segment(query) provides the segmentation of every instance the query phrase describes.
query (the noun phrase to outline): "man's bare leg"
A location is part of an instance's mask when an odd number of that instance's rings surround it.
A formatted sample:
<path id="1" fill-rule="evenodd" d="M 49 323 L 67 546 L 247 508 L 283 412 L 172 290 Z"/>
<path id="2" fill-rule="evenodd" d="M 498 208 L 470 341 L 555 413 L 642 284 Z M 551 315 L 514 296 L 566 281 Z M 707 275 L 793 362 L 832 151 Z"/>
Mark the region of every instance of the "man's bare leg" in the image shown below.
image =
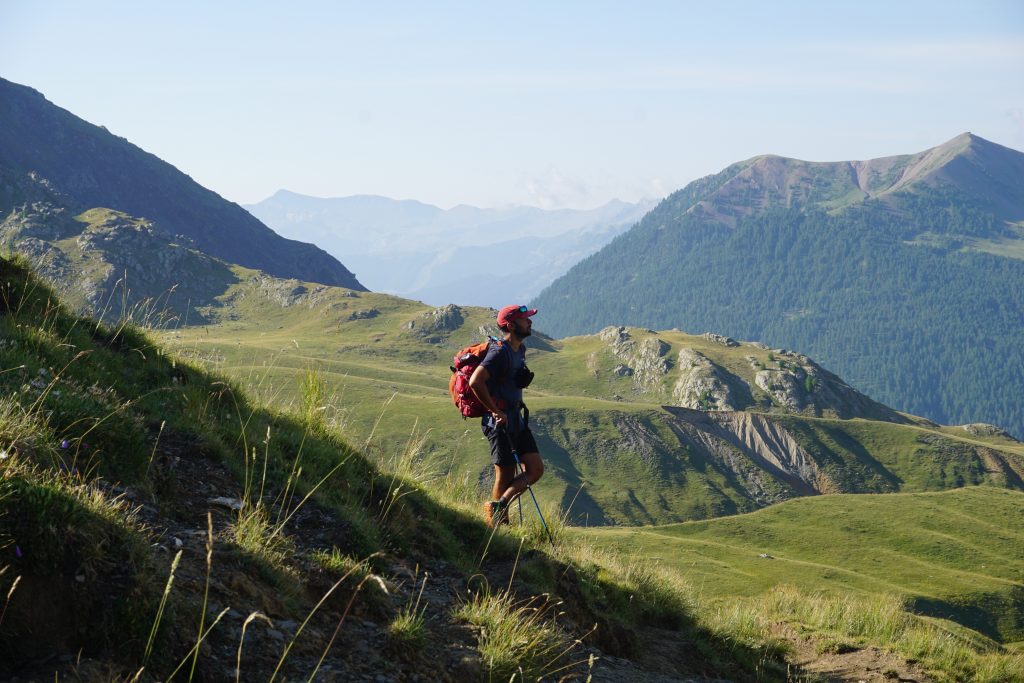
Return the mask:
<path id="1" fill-rule="evenodd" d="M 534 452 L 520 455 L 520 460 L 526 471 L 517 475 L 508 483 L 501 496 L 506 502 L 511 502 L 529 486 L 538 481 L 544 473 L 544 466 L 539 453 Z M 496 476 L 495 491 L 499 490 Z"/>
<path id="2" fill-rule="evenodd" d="M 516 465 L 506 466 L 494 465 L 495 480 L 492 490 L 492 500 L 497 500 L 501 497 L 502 493 L 508 489 L 516 475 Z"/>

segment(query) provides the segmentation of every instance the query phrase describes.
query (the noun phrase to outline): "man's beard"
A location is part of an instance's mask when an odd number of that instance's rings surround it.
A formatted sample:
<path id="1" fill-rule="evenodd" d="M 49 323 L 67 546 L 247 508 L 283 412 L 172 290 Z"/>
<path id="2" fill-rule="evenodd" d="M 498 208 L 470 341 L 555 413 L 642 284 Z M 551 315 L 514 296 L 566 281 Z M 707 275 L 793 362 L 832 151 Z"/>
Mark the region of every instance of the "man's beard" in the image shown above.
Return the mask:
<path id="1" fill-rule="evenodd" d="M 520 340 L 524 339 L 527 337 L 531 336 L 532 332 L 532 328 L 528 327 L 524 330 L 516 328 L 513 332 Z"/>

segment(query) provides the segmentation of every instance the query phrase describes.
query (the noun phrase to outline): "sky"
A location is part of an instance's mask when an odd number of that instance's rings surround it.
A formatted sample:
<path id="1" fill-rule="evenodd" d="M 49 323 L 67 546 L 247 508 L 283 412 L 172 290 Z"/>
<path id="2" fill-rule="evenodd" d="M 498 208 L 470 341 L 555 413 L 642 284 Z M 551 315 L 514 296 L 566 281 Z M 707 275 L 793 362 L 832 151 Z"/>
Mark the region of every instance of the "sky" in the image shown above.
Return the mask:
<path id="1" fill-rule="evenodd" d="M 254 204 L 281 189 L 321 197 L 375 194 L 451 207 L 456 204 L 591 208 L 609 201 L 661 197 L 738 160 L 769 153 L 817 161 L 863 159 L 922 151 L 966 131 L 1024 151 L 1024 5 L 1023 1 L 691 2 L 350 3 L 346 2 L 81 2 L 0 0 L 0 77 L 38 89 L 52 102 L 156 154 L 231 201 Z"/>

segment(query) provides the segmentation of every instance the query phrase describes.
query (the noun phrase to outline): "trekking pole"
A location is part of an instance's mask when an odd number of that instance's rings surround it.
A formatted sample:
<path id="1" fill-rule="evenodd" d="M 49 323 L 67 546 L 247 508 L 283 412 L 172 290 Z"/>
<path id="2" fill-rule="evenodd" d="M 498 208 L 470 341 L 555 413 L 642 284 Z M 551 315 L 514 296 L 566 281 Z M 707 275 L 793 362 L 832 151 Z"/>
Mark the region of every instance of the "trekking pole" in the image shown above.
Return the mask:
<path id="1" fill-rule="evenodd" d="M 531 486 L 527 477 L 527 483 L 526 487 L 529 492 L 534 503 L 543 527 L 550 541 L 554 546 L 554 540 L 550 530 L 542 513 L 538 502 L 534 494 Z M 517 450 L 513 446 L 512 453 L 518 467 L 522 469 L 524 475 L 525 475 L 526 469 L 520 460 Z"/>

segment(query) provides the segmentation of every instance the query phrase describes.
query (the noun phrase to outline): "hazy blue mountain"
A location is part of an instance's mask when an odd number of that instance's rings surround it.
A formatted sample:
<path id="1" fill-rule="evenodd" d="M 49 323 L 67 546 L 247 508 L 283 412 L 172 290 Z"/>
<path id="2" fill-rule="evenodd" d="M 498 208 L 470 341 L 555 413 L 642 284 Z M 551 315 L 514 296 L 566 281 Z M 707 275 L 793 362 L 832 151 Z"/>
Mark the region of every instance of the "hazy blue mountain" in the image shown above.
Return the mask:
<path id="1" fill-rule="evenodd" d="M 966 133 L 922 153 L 866 161 L 817 163 L 764 155 L 694 182 L 665 199 L 635 227 L 571 269 L 533 301 L 543 312 L 543 329 L 558 336 L 592 332 L 610 324 L 716 332 L 807 351 L 857 387 L 889 405 L 945 423 L 996 422 L 1018 435 L 1024 434 L 1024 258 L 1024 154 Z"/>
<path id="2" fill-rule="evenodd" d="M 283 238 L 239 206 L 203 187 L 171 165 L 125 140 L 52 104 L 34 89 L 0 79 L 0 221 L 17 209 L 27 221 L 35 208 L 62 209 L 72 216 L 97 207 L 148 220 L 156 233 L 170 238 L 184 234 L 200 251 L 226 261 L 275 275 L 363 290 L 361 283 L 337 259 L 313 245 Z"/>
<path id="3" fill-rule="evenodd" d="M 312 241 L 334 254 L 340 254 L 370 288 L 440 305 L 450 303 L 495 306 L 529 299 L 583 257 L 592 253 L 633 224 L 656 203 L 650 200 L 632 204 L 615 200 L 594 210 L 549 210 L 522 206 L 488 209 L 462 205 L 447 210 L 412 200 L 397 200 L 376 196 L 317 198 L 282 190 L 267 199 L 245 208 L 285 236 Z"/>

